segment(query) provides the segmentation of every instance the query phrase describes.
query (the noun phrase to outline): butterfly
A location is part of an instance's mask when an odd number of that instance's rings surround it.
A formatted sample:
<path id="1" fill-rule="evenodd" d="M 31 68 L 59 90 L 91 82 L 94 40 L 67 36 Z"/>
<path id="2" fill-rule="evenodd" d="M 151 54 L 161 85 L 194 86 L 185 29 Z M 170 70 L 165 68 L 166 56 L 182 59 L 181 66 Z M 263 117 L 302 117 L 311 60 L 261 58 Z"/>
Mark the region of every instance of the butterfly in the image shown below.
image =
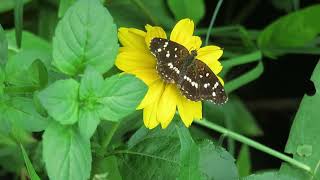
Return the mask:
<path id="1" fill-rule="evenodd" d="M 227 95 L 223 86 L 216 75 L 214 73 L 205 63 L 200 60 L 196 59 L 197 51 L 193 50 L 189 53 L 188 49 L 182 45 L 173 41 L 168 40 L 163 38 L 152 38 L 150 45 L 150 52 L 155 56 L 157 61 L 156 66 L 157 72 L 164 81 L 168 83 L 175 83 L 179 89 L 182 95 L 183 95 L 188 99 L 194 101 L 209 100 L 216 104 L 224 104 L 228 99 Z"/>

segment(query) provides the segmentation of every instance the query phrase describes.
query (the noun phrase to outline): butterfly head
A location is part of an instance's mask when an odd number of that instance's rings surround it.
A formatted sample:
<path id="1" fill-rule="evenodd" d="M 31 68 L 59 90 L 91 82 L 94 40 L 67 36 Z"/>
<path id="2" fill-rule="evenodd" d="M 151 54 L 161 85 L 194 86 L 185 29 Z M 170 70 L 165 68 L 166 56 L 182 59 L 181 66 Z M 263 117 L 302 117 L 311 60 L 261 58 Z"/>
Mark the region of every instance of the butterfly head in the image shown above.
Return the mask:
<path id="1" fill-rule="evenodd" d="M 197 55 L 197 51 L 195 50 L 191 50 L 191 55 L 194 57 L 198 56 Z"/>

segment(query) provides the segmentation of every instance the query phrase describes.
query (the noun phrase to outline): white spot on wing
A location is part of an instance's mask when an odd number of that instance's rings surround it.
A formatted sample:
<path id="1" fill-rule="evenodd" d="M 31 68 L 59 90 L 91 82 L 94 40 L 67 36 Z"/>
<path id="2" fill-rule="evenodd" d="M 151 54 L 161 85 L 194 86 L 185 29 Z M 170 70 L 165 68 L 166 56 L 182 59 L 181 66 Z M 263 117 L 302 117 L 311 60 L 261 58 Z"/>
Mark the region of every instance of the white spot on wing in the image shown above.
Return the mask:
<path id="1" fill-rule="evenodd" d="M 216 93 L 214 92 L 212 92 L 212 96 L 216 96 Z"/>

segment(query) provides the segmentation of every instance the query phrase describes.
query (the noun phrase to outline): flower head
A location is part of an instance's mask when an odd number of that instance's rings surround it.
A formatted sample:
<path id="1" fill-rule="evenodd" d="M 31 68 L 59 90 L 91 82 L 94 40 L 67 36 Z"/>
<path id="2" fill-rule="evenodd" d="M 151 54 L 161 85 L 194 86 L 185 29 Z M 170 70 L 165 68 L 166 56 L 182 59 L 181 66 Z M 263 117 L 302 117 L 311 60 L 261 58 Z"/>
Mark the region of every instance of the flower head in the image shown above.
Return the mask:
<path id="1" fill-rule="evenodd" d="M 137 109 L 143 109 L 143 118 L 145 126 L 151 129 L 161 124 L 161 128 L 165 128 L 170 124 L 175 114 L 177 108 L 181 118 L 185 126 L 189 127 L 194 119 L 202 119 L 202 105 L 201 101 L 196 102 L 188 99 L 182 95 L 176 85 L 176 84 L 164 82 L 157 73 L 156 68 L 156 58 L 151 54 L 149 49 L 151 40 L 154 38 L 168 38 L 165 32 L 161 27 L 146 25 L 146 32 L 144 31 L 133 28 L 120 28 L 118 34 L 120 42 L 123 46 L 121 48 L 116 60 L 116 66 L 123 71 L 134 75 L 142 80 L 148 87 L 148 91 Z M 199 36 L 193 36 L 194 28 L 194 24 L 192 20 L 188 19 L 183 19 L 178 22 L 173 29 L 170 35 L 170 40 L 178 43 L 190 50 L 197 50 L 197 54 L 196 58 L 202 61 L 209 66 L 212 71 L 217 75 L 222 70 L 222 66 L 218 60 L 222 55 L 223 52 L 220 47 L 214 46 L 208 46 L 200 48 L 202 42 Z M 223 80 L 219 77 L 218 78 L 223 85 Z"/>

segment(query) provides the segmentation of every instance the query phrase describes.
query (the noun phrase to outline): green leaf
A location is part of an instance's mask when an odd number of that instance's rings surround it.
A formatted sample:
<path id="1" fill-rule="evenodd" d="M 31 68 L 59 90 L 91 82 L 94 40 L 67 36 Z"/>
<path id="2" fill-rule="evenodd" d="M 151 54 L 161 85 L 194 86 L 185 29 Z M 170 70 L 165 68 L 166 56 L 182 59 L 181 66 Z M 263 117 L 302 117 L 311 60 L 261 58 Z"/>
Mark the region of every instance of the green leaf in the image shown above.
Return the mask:
<path id="1" fill-rule="evenodd" d="M 44 64 L 50 64 L 51 62 L 51 55 L 52 57 L 51 51 L 51 47 L 50 43 L 49 43 L 43 39 L 27 31 L 23 31 L 22 34 L 22 38 L 23 40 L 21 44 L 21 49 L 24 50 L 33 50 L 37 51 L 42 54 L 46 54 L 46 57 L 49 57 L 41 60 L 43 60 L 47 63 Z M 19 51 L 16 45 L 15 31 L 7 31 L 6 36 L 7 36 L 9 51 L 11 54 L 15 54 Z"/>
<path id="2" fill-rule="evenodd" d="M 10 127 L 5 129 L 5 131 L 2 130 L 4 124 L 3 123 L 3 116 L 0 116 L 0 165 L 3 170 L 14 173 L 19 172 L 23 167 L 24 169 L 24 161 L 22 157 L 22 154 L 20 146 L 17 142 L 18 142 L 26 146 L 28 146 L 35 143 L 35 141 L 32 137 L 31 134 L 26 132 L 22 129 L 18 127 Z"/>
<path id="3" fill-rule="evenodd" d="M 8 44 L 6 36 L 4 31 L 0 23 L 0 66 L 4 65 L 8 58 Z"/>
<path id="4" fill-rule="evenodd" d="M 292 177 L 291 177 L 280 174 L 278 172 L 274 172 L 273 171 L 269 172 L 265 172 L 260 174 L 254 174 L 247 177 L 243 178 L 243 180 L 291 180 L 296 178 Z"/>
<path id="5" fill-rule="evenodd" d="M 149 130 L 143 127 L 138 130 L 130 139 L 128 143 L 128 149 L 124 151 L 123 155 L 119 156 L 119 168 L 123 179 L 139 180 L 142 179 L 153 179 L 155 176 L 158 179 L 177 179 L 180 167 L 179 158 L 180 144 L 178 135 L 175 128 L 171 124 L 168 128 L 164 129 L 157 128 L 152 130 Z"/>
<path id="6" fill-rule="evenodd" d="M 102 76 L 93 68 L 89 66 L 86 70 L 81 80 L 79 91 L 79 95 L 81 103 L 80 108 L 79 121 L 79 125 L 80 131 L 84 136 L 89 138 L 92 136 L 100 122 L 100 118 L 99 115 L 98 110 L 102 105 L 98 102 L 102 95 L 104 80 Z"/>
<path id="7" fill-rule="evenodd" d="M 31 68 L 36 70 L 37 71 L 36 74 L 38 75 L 38 79 L 39 85 L 41 89 L 47 86 L 48 82 L 48 72 L 46 66 L 41 60 L 37 59 L 38 60 L 35 60 L 32 64 Z"/>
<path id="8" fill-rule="evenodd" d="M 116 1 L 108 1 L 106 4 L 107 7 L 114 19 L 114 20 L 118 27 L 133 27 L 141 29 L 145 27 L 143 26 L 149 22 L 149 20 L 145 14 L 141 13 L 141 11 L 138 7 L 133 4 L 131 0 L 118 0 Z M 132 14 L 136 14 L 133 17 Z"/>
<path id="9" fill-rule="evenodd" d="M 35 171 L 31 162 L 22 144 L 20 144 L 21 149 L 25 163 L 25 164 L 27 168 L 28 173 L 31 180 L 40 180 L 40 179 L 36 172 Z"/>
<path id="10" fill-rule="evenodd" d="M 60 22 L 58 23 L 53 40 L 53 65 L 62 72 L 68 75 L 76 75 L 83 72 L 88 64 L 97 69 L 101 73 L 108 71 L 113 66 L 118 50 L 117 29 L 109 12 L 103 7 L 99 1 L 95 0 L 79 0 L 74 5 L 69 8 Z"/>
<path id="11" fill-rule="evenodd" d="M 8 122 L 9 123 L 7 128 L 9 128 L 16 125 L 27 131 L 32 132 L 38 132 L 43 130 L 47 127 L 48 123 L 48 120 L 40 115 L 36 110 L 33 103 L 33 100 L 28 98 L 22 97 L 14 97 L 10 98 L 7 98 L 0 100 L 0 113 Z"/>
<path id="12" fill-rule="evenodd" d="M 1 0 L 0 11 L 0 13 L 8 11 L 14 9 L 16 2 L 16 0 Z M 30 0 L 23 0 L 23 3 L 26 4 L 32 1 Z"/>
<path id="13" fill-rule="evenodd" d="M 17 54 L 11 57 L 9 61 L 7 63 L 5 68 L 6 74 L 6 81 L 14 85 L 19 86 L 25 86 L 44 87 L 47 83 L 48 79 L 47 68 L 45 67 L 49 67 L 49 64 L 45 64 L 50 57 L 49 57 L 47 53 L 44 53 L 40 51 L 32 50 L 25 50 L 21 51 Z"/>
<path id="14" fill-rule="evenodd" d="M 68 9 L 75 1 L 76 0 L 60 0 L 59 7 L 58 16 L 59 18 L 63 17 L 63 16 Z"/>
<path id="15" fill-rule="evenodd" d="M 183 151 L 180 146 L 178 134 L 175 128 L 175 124 L 171 123 L 166 129 L 157 128 L 152 130 L 149 130 L 143 127 L 138 130 L 130 139 L 128 143 L 128 149 L 114 153 L 124 155 L 118 156 L 120 171 L 123 176 L 123 179 L 154 179 L 155 176 L 158 179 L 176 179 L 179 175 L 179 171 L 182 164 L 180 164 L 180 157 L 184 164 L 188 158 L 186 155 L 194 150 L 188 152 L 188 146 L 187 148 L 183 142 Z M 198 166 L 202 176 L 206 179 L 227 179 L 229 180 L 238 179 L 237 169 L 232 156 L 222 148 L 214 145 L 211 141 L 204 141 L 199 144 L 199 154 L 200 156 L 198 165 L 192 165 L 193 167 Z M 181 168 L 185 170 L 186 166 Z"/>
<path id="16" fill-rule="evenodd" d="M 46 169 L 48 173 L 49 178 L 53 180 L 70 179 L 85 180 L 89 178 L 91 169 L 91 163 L 92 159 L 89 139 L 84 138 L 76 129 L 71 126 L 63 126 L 58 123 L 52 123 L 45 131 L 43 135 L 43 158 L 45 162 Z"/>
<path id="17" fill-rule="evenodd" d="M 312 96 L 305 95 L 302 100 L 298 111 L 296 115 L 290 131 L 290 133 L 285 150 L 285 152 L 293 155 L 293 158 L 311 167 L 314 174 L 312 178 L 316 179 L 320 179 L 320 173 L 319 169 L 320 161 L 320 137 L 316 135 L 319 131 L 320 122 L 318 119 L 320 116 L 319 106 L 320 104 L 320 63 L 318 63 L 312 75 L 311 79 L 315 87 L 316 93 Z M 289 174 L 300 179 L 310 179 L 311 175 L 304 171 L 293 167 L 286 164 L 284 162 L 279 173 L 288 175 Z"/>
<path id="18" fill-rule="evenodd" d="M 241 177 L 248 176 L 250 174 L 251 170 L 251 160 L 250 156 L 249 147 L 247 145 L 243 144 L 241 147 L 237 160 L 237 165 L 239 173 L 239 174 Z"/>
<path id="19" fill-rule="evenodd" d="M 96 130 L 96 129 L 100 122 L 99 114 L 94 110 L 91 110 L 91 111 L 87 109 L 80 109 L 79 116 L 79 129 L 81 134 L 85 137 L 89 139 L 90 139 L 92 135 L 93 135 Z"/>
<path id="20" fill-rule="evenodd" d="M 185 18 L 189 18 L 195 21 L 195 23 L 197 23 L 204 17 L 205 13 L 205 5 L 203 0 L 168 0 L 168 4 L 170 9 L 174 15 L 176 20 L 179 20 Z"/>
<path id="21" fill-rule="evenodd" d="M 280 0 L 282 1 L 276 0 L 271 0 L 272 5 L 278 9 L 283 10 L 287 12 L 289 12 L 293 11 L 294 7 L 293 8 L 294 4 L 293 1 L 297 1 L 295 0 Z"/>
<path id="22" fill-rule="evenodd" d="M 4 84 L 3 84 L 5 80 L 5 75 L 4 70 L 3 72 L 1 65 L 0 67 L 0 98 L 3 94 L 3 90 L 5 86 Z"/>
<path id="23" fill-rule="evenodd" d="M 38 17 L 38 32 L 37 34 L 43 38 L 44 38 L 49 41 L 52 41 L 52 38 L 54 34 L 54 31 L 58 22 L 58 13 L 55 7 L 53 6 L 47 5 L 47 3 L 39 3 L 40 7 L 38 7 L 39 14 Z"/>
<path id="24" fill-rule="evenodd" d="M 181 144 L 180 157 L 180 164 L 181 166 L 179 174 L 179 179 L 184 180 L 195 180 L 202 179 L 201 177 L 201 173 L 198 166 L 199 164 L 199 157 L 200 159 L 199 149 L 198 145 L 194 142 L 191 136 L 186 127 L 182 126 L 181 127 L 177 127 L 177 129 L 179 136 Z"/>
<path id="25" fill-rule="evenodd" d="M 105 120 L 118 121 L 136 110 L 136 108 L 144 96 L 146 92 L 146 87 L 143 82 L 133 76 L 129 75 L 115 75 L 111 77 L 104 80 L 104 84 L 102 98 L 99 102 L 104 105 L 99 111 L 100 117 Z"/>
<path id="26" fill-rule="evenodd" d="M 54 119 L 62 124 L 72 124 L 78 121 L 79 104 L 78 100 L 78 96 L 79 86 L 78 82 L 72 79 L 67 79 L 69 80 L 59 80 L 55 82 L 45 89 L 39 93 L 40 102 L 45 108 L 48 112 L 48 114 L 54 118 Z"/>
<path id="27" fill-rule="evenodd" d="M 222 107 L 214 105 L 211 103 L 205 102 L 204 105 L 204 116 L 209 120 L 216 123 L 221 125 L 225 123 L 227 123 L 228 120 L 231 125 L 233 130 L 241 134 L 252 136 L 257 136 L 262 134 L 262 131 L 256 121 L 252 114 L 249 112 L 247 108 L 238 97 L 234 96 L 230 96 L 228 102 Z"/>
<path id="28" fill-rule="evenodd" d="M 316 38 L 320 31 L 320 26 L 318 22 L 318 18 L 320 15 L 320 5 L 314 5 L 295 12 L 282 17 L 266 27 L 259 36 L 258 40 L 258 44 L 265 54 L 271 57 L 274 57 L 286 53 L 283 49 L 310 47 L 314 47 L 315 45 L 313 41 Z"/>
<path id="29" fill-rule="evenodd" d="M 84 74 L 81 80 L 79 92 L 79 96 L 81 100 L 91 99 L 95 100 L 95 98 L 98 98 L 102 96 L 103 90 L 104 80 L 101 74 L 95 70 L 95 69 L 90 66 L 89 65 L 86 69 Z"/>
<path id="30" fill-rule="evenodd" d="M 129 27 L 144 28 L 144 25 L 148 23 L 154 25 L 163 25 L 166 29 L 170 29 L 174 26 L 174 21 L 166 5 L 165 1 L 161 1 L 139 0 L 119 0 L 115 1 L 109 1 L 106 3 L 108 8 L 110 12 L 114 18 L 116 23 L 120 27 Z M 136 16 L 132 16 L 133 13 Z"/>
<path id="31" fill-rule="evenodd" d="M 222 179 L 235 180 L 239 179 L 237 167 L 236 167 L 234 158 L 224 149 L 222 147 L 214 145 L 211 141 L 205 141 L 199 144 L 200 150 L 200 155 L 199 168 L 204 175 L 205 179 Z"/>
<path id="32" fill-rule="evenodd" d="M 122 180 L 122 178 L 118 168 L 118 164 L 117 159 L 115 156 L 108 156 L 108 157 L 101 159 L 94 159 L 94 162 L 92 172 L 93 176 L 93 180 Z"/>
<path id="33" fill-rule="evenodd" d="M 24 4 L 22 0 L 15 0 L 14 17 L 15 28 L 16 38 L 16 43 L 18 48 L 22 47 L 21 46 L 22 37 L 23 21 L 23 4 Z"/>

